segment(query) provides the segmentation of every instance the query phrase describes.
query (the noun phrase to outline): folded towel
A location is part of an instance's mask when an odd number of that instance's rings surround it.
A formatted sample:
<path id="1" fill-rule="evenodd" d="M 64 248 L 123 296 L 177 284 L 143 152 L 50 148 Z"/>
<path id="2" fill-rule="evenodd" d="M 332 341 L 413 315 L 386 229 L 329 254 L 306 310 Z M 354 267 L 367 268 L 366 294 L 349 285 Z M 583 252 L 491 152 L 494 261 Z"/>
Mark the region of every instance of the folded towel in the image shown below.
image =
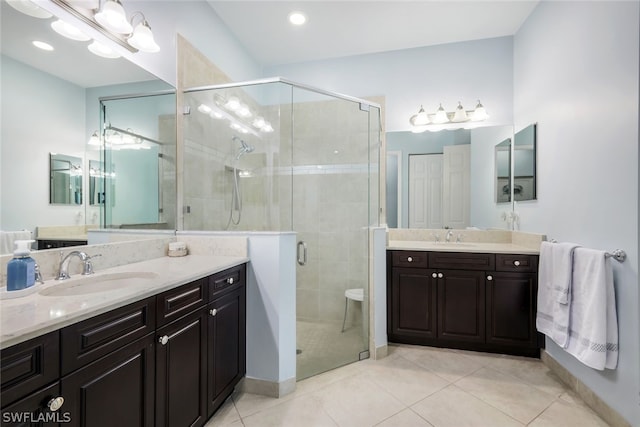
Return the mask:
<path id="1" fill-rule="evenodd" d="M 552 336 L 553 326 L 553 306 L 557 303 L 554 299 L 553 286 L 553 248 L 555 244 L 550 242 L 542 242 L 540 248 L 537 301 L 536 328 L 540 332 L 550 337 Z"/>
<path id="2" fill-rule="evenodd" d="M 553 258 L 553 270 L 552 285 L 554 293 L 554 302 L 552 306 L 553 328 L 551 338 L 559 345 L 564 348 L 567 348 L 569 341 L 570 318 L 571 306 L 571 293 L 574 251 L 579 245 L 572 243 L 555 243 L 552 248 Z"/>
<path id="3" fill-rule="evenodd" d="M 572 282 L 569 340 L 567 351 L 587 366 L 600 370 L 616 368 L 618 356 L 618 336 L 617 317 L 615 305 L 615 293 L 613 279 L 613 272 L 610 259 L 605 256 L 605 252 L 586 248 L 576 248 L 574 252 L 574 264 Z"/>

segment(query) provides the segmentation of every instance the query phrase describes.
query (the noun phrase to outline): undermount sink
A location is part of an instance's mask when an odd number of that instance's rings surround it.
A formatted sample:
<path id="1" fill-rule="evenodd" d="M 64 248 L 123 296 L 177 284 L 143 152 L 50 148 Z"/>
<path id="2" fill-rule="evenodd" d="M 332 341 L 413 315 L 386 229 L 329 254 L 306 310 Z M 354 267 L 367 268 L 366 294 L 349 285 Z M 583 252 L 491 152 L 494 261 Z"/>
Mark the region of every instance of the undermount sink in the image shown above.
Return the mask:
<path id="1" fill-rule="evenodd" d="M 45 296 L 71 296 L 107 292 L 112 291 L 126 285 L 133 281 L 146 281 L 154 279 L 158 277 L 158 273 L 148 272 L 119 272 L 117 273 L 108 273 L 85 276 L 77 279 L 73 278 L 48 287 L 39 291 L 39 294 Z"/>
<path id="2" fill-rule="evenodd" d="M 434 246 L 438 246 L 450 248 L 460 247 L 463 248 L 468 248 L 473 247 L 478 245 L 474 243 L 449 242 L 439 242 L 437 243 L 433 243 Z"/>

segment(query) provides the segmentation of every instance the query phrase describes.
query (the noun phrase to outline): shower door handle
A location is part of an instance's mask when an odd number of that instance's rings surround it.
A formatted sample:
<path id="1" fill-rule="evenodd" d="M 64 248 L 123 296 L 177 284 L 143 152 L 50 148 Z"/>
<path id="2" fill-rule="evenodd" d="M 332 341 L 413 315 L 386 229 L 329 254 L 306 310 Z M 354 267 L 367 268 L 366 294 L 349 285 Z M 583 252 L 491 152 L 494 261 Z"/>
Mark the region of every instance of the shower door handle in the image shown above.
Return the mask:
<path id="1" fill-rule="evenodd" d="M 299 241 L 297 245 L 297 261 L 299 265 L 303 266 L 306 264 L 307 260 L 307 246 L 305 242 L 303 241 Z"/>

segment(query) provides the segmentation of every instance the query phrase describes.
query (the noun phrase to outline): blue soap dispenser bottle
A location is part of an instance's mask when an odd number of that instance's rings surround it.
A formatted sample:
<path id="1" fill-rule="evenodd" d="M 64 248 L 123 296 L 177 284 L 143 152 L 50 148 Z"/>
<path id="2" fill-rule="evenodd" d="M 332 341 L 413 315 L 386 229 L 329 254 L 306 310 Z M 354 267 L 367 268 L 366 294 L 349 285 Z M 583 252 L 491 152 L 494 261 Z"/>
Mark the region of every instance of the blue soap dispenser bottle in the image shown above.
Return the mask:
<path id="1" fill-rule="evenodd" d="M 30 246 L 35 240 L 16 240 L 15 242 L 14 258 L 7 263 L 7 291 L 13 291 L 22 290 L 30 287 L 35 284 L 35 267 L 36 263 L 34 259 L 30 257 Z"/>

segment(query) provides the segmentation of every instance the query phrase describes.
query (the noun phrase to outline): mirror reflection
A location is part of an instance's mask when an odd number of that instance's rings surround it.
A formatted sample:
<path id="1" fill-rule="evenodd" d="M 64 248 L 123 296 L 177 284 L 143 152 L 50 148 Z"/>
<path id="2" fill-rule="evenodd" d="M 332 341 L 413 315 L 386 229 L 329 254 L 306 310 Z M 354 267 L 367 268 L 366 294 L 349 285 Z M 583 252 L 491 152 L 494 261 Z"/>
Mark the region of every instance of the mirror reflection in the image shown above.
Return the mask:
<path id="1" fill-rule="evenodd" d="M 515 134 L 514 151 L 514 185 L 513 192 L 515 201 L 536 200 L 536 191 L 536 123 L 526 127 Z"/>
<path id="2" fill-rule="evenodd" d="M 387 132 L 387 223 L 390 228 L 464 228 L 468 227 L 489 228 L 506 228 L 501 218 L 501 213 L 511 208 L 509 204 L 496 202 L 496 144 L 513 138 L 513 126 L 487 126 L 471 129 L 460 129 L 448 131 L 416 133 L 408 132 Z"/>
<path id="3" fill-rule="evenodd" d="M 511 139 L 509 138 L 496 145 L 495 150 L 496 189 L 496 203 L 505 203 L 511 201 L 511 188 L 510 184 L 511 170 Z"/>
<path id="4" fill-rule="evenodd" d="M 83 162 L 82 158 L 62 154 L 50 153 L 50 179 L 49 183 L 50 193 L 49 203 L 53 204 L 82 205 L 83 195 Z"/>

